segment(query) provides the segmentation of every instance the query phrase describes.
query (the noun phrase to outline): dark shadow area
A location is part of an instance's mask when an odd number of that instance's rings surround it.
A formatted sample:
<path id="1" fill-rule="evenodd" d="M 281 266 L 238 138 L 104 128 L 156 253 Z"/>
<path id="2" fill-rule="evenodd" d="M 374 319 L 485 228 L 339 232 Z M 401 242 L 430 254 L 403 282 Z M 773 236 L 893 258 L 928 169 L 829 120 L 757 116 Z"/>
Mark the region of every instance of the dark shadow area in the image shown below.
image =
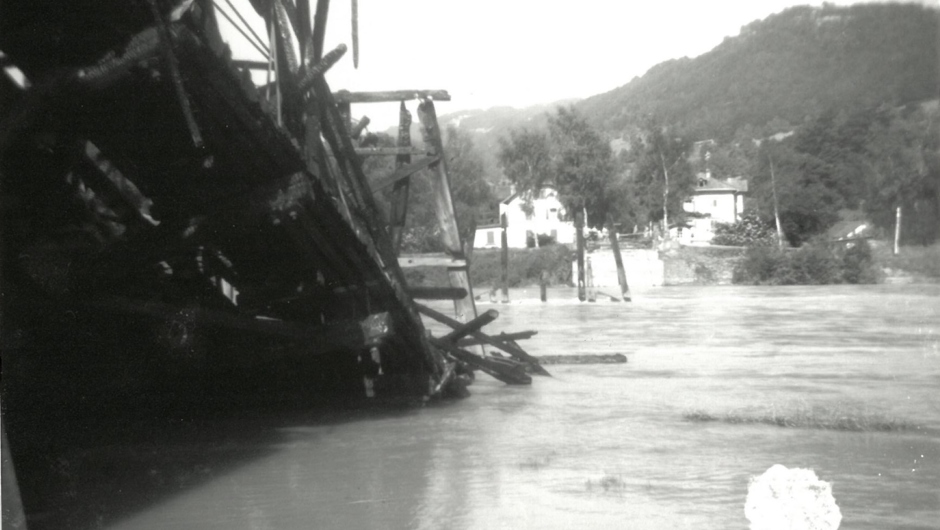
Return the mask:
<path id="1" fill-rule="evenodd" d="M 419 400 L 376 401 L 349 394 L 295 396 L 294 400 L 284 400 L 283 392 L 272 393 L 264 389 L 239 396 L 193 389 L 185 396 L 142 394 L 87 399 L 80 395 L 36 396 L 28 400 L 3 401 L 4 417 L 29 528 L 33 530 L 98 528 L 107 526 L 222 477 L 242 466 L 274 454 L 285 440 L 284 427 L 333 425 L 414 414 L 423 403 Z"/>

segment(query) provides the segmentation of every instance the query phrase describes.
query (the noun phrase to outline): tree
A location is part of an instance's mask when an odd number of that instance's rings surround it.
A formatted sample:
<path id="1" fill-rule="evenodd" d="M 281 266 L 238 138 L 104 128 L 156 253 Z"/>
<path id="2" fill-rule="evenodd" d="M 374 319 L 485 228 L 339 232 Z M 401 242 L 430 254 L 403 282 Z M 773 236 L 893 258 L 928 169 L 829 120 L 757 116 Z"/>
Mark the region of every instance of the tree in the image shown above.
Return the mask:
<path id="1" fill-rule="evenodd" d="M 614 161 L 609 143 L 572 107 L 558 107 L 555 114 L 548 117 L 548 134 L 522 129 L 511 131 L 509 137 L 500 140 L 499 162 L 508 179 L 515 184 L 518 192 L 529 200 L 545 185 L 552 184 L 559 192 L 558 198 L 570 214 L 583 210 L 587 210 L 587 226 L 594 228 L 603 227 L 613 206 L 618 201 L 611 193 L 616 186 Z"/>
<path id="2" fill-rule="evenodd" d="M 567 107 L 558 107 L 556 115 L 549 117 L 549 133 L 552 149 L 552 173 L 555 184 L 559 191 L 559 199 L 571 213 L 584 209 L 587 213 L 586 226 L 593 228 L 600 228 L 604 226 L 614 203 L 611 191 L 615 170 L 610 145 L 572 106 Z"/>
<path id="3" fill-rule="evenodd" d="M 823 232 L 839 219 L 839 211 L 845 204 L 843 197 L 834 187 L 828 185 L 829 166 L 818 157 L 796 151 L 790 142 L 779 142 L 768 140 L 762 143 L 759 155 L 757 170 L 753 178 L 752 192 L 762 218 L 774 223 L 774 197 L 775 191 L 783 233 L 791 246 L 799 246 L 812 237 Z M 774 179 L 770 174 L 773 163 Z"/>
<path id="4" fill-rule="evenodd" d="M 510 130 L 509 137 L 500 137 L 497 160 L 505 175 L 522 193 L 524 202 L 523 206 L 527 213 L 531 213 L 533 195 L 548 181 L 552 179 L 552 162 L 548 135 L 543 132 L 523 128 Z"/>
<path id="5" fill-rule="evenodd" d="M 474 235 L 470 232 L 478 220 L 486 216 L 494 201 L 493 193 L 485 178 L 485 163 L 482 155 L 475 147 L 473 140 L 468 134 L 451 125 L 447 127 L 444 142 L 444 149 L 447 160 L 448 175 L 461 238 L 465 241 Z"/>
<path id="6" fill-rule="evenodd" d="M 877 119 L 870 127 L 866 153 L 866 164 L 870 177 L 865 209 L 876 225 L 886 229 L 893 227 L 896 208 L 900 207 L 904 213 L 901 232 L 904 241 L 928 244 L 937 240 L 940 222 L 940 155 L 937 148 L 940 143 L 940 116 L 936 111 L 892 109 L 883 109 Z"/>
<path id="7" fill-rule="evenodd" d="M 691 145 L 687 139 L 670 134 L 669 130 L 650 119 L 639 139 L 634 144 L 637 153 L 634 174 L 639 204 L 648 222 L 677 221 L 684 217 L 683 202 L 691 195 L 695 185 L 695 177 L 688 159 Z"/>

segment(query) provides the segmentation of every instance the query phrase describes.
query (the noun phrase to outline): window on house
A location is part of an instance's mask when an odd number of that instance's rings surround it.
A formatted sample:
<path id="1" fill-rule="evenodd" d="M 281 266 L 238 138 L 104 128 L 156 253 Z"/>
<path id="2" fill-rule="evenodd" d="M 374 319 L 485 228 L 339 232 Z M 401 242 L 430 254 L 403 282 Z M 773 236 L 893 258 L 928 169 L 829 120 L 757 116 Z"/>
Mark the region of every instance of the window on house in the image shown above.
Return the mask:
<path id="1" fill-rule="evenodd" d="M 485 234 L 487 234 L 487 244 L 490 245 L 494 245 L 495 243 L 495 232 L 493 231 L 489 231 Z"/>
<path id="2" fill-rule="evenodd" d="M 717 207 L 717 200 L 713 200 L 713 207 Z"/>

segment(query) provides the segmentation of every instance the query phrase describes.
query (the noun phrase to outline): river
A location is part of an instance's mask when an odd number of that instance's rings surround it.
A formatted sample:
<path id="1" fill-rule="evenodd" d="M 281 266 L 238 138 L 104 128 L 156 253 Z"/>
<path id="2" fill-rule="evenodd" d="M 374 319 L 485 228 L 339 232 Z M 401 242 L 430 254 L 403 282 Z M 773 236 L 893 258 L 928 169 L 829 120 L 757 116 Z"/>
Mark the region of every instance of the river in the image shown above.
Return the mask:
<path id="1" fill-rule="evenodd" d="M 810 287 L 680 287 L 636 292 L 632 303 L 577 303 L 572 289 L 551 289 L 549 303 L 539 303 L 534 292 L 513 292 L 511 304 L 480 304 L 502 314 L 488 331 L 538 329 L 538 335 L 523 344 L 532 354 L 625 353 L 627 364 L 549 366 L 554 378 L 536 377 L 531 387 L 508 387 L 481 374 L 468 399 L 443 404 L 382 411 L 344 411 L 326 417 L 300 412 L 259 420 L 232 418 L 205 423 L 186 432 L 213 430 L 232 435 L 176 437 L 172 443 L 109 449 L 107 458 L 139 459 L 149 450 L 176 464 L 149 472 L 154 480 L 177 481 L 173 494 L 142 502 L 124 514 L 101 514 L 97 526 L 124 529 L 208 528 L 228 529 L 333 528 L 567 529 L 571 528 L 706 529 L 748 528 L 743 509 L 749 480 L 776 464 L 811 469 L 831 486 L 846 529 L 940 528 L 940 285 Z M 859 425 L 861 430 L 828 429 L 826 420 Z M 764 423 L 765 418 L 788 418 L 792 427 Z M 265 431 L 266 435 L 246 436 L 248 429 Z"/>

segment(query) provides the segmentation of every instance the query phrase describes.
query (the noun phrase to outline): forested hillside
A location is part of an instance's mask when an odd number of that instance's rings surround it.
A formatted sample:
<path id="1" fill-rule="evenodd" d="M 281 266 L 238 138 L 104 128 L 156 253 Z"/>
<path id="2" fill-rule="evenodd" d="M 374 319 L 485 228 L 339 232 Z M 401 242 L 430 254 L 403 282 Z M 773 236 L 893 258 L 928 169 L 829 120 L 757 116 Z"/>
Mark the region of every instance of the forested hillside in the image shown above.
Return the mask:
<path id="1" fill-rule="evenodd" d="M 622 87 L 563 108 L 489 111 L 450 116 L 470 136 L 486 161 L 485 178 L 491 182 L 505 176 L 523 188 L 533 181 L 563 181 L 572 165 L 565 155 L 570 144 L 564 134 L 551 134 L 550 122 L 579 124 L 561 132 L 586 131 L 584 136 L 610 143 L 612 163 L 604 165 L 604 186 L 596 186 L 613 221 L 625 226 L 681 225 L 686 215 L 681 205 L 694 186 L 696 172 L 708 170 L 718 178 L 742 176 L 751 183 L 746 206 L 763 222 L 773 226 L 775 201 L 785 238 L 795 247 L 822 236 L 845 215 L 868 220 L 884 235 L 893 233 L 897 211 L 903 212 L 901 241 L 926 245 L 940 238 L 940 61 L 940 10 L 918 4 L 795 7 L 750 24 L 705 55 L 664 62 Z M 510 170 L 521 163 L 528 168 L 532 152 L 543 153 L 539 175 Z M 589 203 L 581 182 L 569 185 L 573 198 Z M 597 153 L 593 141 L 581 142 Z M 597 178 L 594 171 L 577 173 Z"/>
<path id="2" fill-rule="evenodd" d="M 615 90 L 586 99 L 576 106 L 596 127 L 613 137 L 632 132 L 646 115 L 669 124 L 690 137 L 728 139 L 745 126 L 762 135 L 774 133 L 835 108 L 851 111 L 887 103 L 896 105 L 938 97 L 938 10 L 909 4 L 866 4 L 847 7 L 795 7 L 743 27 L 740 35 L 728 38 L 713 50 L 694 59 L 684 58 L 661 63 L 640 77 Z"/>

